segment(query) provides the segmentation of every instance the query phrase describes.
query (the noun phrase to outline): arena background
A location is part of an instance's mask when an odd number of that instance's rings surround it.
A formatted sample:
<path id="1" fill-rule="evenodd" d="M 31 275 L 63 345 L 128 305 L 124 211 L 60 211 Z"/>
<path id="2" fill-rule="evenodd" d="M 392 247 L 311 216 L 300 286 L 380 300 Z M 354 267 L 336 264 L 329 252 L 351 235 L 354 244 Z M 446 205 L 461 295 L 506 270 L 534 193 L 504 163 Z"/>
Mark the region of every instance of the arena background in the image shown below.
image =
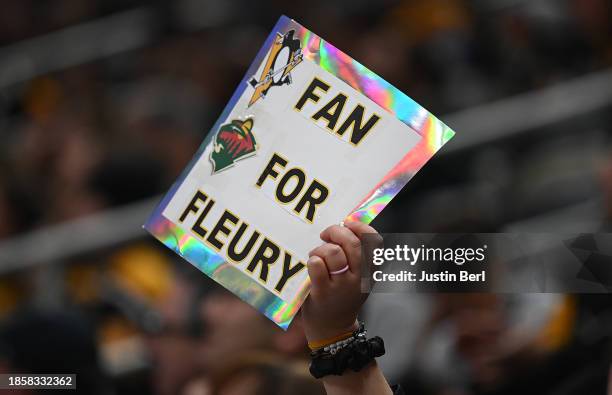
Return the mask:
<path id="1" fill-rule="evenodd" d="M 612 218 L 612 6 L 607 0 L 365 0 L 317 1 L 179 0 L 175 1 L 101 0 L 4 0 L 0 18 L 0 372 L 76 372 L 78 392 L 89 394 L 206 394 L 213 386 L 219 394 L 317 394 L 320 389 L 303 374 L 304 345 L 298 328 L 285 334 L 147 236 L 141 227 L 149 212 L 186 164 L 234 90 L 261 44 L 280 15 L 292 17 L 385 78 L 449 124 L 458 134 L 415 177 L 373 224 L 382 232 L 611 232 Z M 384 337 L 390 351 L 380 362 L 390 381 L 402 383 L 409 394 L 604 394 L 609 375 L 612 326 L 612 298 L 608 295 L 408 295 L 374 294 L 363 311 L 371 333 Z"/>

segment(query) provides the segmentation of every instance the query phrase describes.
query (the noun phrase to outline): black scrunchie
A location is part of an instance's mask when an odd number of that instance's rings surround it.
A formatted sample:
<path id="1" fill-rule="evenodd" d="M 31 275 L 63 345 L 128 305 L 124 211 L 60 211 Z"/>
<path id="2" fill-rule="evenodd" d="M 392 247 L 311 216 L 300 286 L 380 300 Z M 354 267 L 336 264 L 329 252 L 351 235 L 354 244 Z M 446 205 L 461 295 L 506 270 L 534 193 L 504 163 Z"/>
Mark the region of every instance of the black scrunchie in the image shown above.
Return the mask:
<path id="1" fill-rule="evenodd" d="M 310 373 L 316 378 L 320 378 L 330 374 L 337 375 L 341 375 L 348 369 L 357 372 L 364 368 L 375 358 L 384 355 L 385 351 L 383 339 L 379 337 L 374 337 L 368 340 L 362 339 L 357 340 L 348 346 L 340 350 L 335 354 L 325 353 L 313 356 L 310 366 Z"/>

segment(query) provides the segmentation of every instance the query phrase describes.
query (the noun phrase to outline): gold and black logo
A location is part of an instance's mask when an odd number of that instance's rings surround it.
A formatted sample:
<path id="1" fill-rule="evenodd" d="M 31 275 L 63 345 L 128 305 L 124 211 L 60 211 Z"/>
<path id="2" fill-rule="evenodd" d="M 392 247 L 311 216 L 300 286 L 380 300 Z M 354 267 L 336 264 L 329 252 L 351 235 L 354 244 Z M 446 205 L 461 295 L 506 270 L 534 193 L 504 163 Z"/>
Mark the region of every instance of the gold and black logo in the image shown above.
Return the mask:
<path id="1" fill-rule="evenodd" d="M 303 59 L 303 55 L 301 49 L 300 41 L 294 37 L 295 30 L 291 30 L 283 35 L 278 32 L 269 53 L 264 67 L 258 81 L 255 76 L 248 82 L 255 90 L 248 104 L 249 107 L 261 98 L 265 96 L 270 88 L 274 86 L 281 86 L 292 82 L 290 73 Z"/>

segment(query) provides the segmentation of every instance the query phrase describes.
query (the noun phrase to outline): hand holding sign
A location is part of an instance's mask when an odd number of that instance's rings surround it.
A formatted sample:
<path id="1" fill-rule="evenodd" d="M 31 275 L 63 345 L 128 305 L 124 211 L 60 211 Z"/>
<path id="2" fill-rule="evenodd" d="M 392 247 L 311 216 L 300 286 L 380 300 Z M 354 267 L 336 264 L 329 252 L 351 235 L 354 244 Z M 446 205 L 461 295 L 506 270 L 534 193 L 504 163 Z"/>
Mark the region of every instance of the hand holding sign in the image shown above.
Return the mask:
<path id="1" fill-rule="evenodd" d="M 321 238 L 325 243 L 311 251 L 307 266 L 312 285 L 311 292 L 302 309 L 302 315 L 305 333 L 309 342 L 316 342 L 331 338 L 340 334 L 355 330 L 357 326 L 357 315 L 361 306 L 365 301 L 368 295 L 361 292 L 361 258 L 362 250 L 360 238 L 362 234 L 377 234 L 373 228 L 365 224 L 357 222 L 347 222 L 344 227 L 336 225 L 326 228 L 321 234 Z M 339 273 L 347 266 L 349 270 Z M 335 272 L 339 274 L 329 274 Z"/>
<path id="2" fill-rule="evenodd" d="M 358 328 L 357 315 L 368 294 L 361 293 L 361 257 L 362 251 L 361 240 L 362 234 L 377 234 L 373 228 L 365 224 L 357 222 L 348 222 L 343 226 L 335 225 L 327 228 L 319 235 L 325 243 L 311 251 L 308 263 L 308 270 L 312 284 L 312 289 L 302 308 L 303 325 L 309 344 L 328 344 L 340 335 L 353 332 Z M 328 375 L 322 380 L 328 395 L 345 394 L 360 395 L 372 394 L 391 395 L 392 392 L 380 369 L 374 363 L 369 363 L 358 372 L 346 371 L 340 376 Z"/>

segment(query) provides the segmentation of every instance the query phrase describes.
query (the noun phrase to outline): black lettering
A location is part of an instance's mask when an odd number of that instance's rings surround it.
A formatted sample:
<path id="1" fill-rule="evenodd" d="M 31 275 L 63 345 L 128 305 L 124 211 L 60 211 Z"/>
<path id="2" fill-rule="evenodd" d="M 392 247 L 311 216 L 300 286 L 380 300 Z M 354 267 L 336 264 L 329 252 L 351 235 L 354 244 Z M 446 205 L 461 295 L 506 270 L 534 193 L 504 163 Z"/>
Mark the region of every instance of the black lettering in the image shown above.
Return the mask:
<path id="1" fill-rule="evenodd" d="M 278 200 L 282 203 L 288 203 L 294 200 L 299 194 L 303 187 L 305 183 L 305 175 L 303 171 L 297 168 L 292 168 L 286 173 L 280 181 L 276 189 L 276 196 Z M 292 191 L 288 195 L 284 195 L 284 188 L 289 179 L 293 177 L 297 177 L 297 183 Z"/>
<path id="2" fill-rule="evenodd" d="M 256 184 L 257 186 L 261 187 L 266 178 L 270 176 L 274 179 L 280 174 L 274 169 L 275 164 L 280 164 L 283 168 L 287 165 L 287 161 L 278 155 L 279 154 L 274 153 L 272 157 L 261 174 Z"/>
<path id="3" fill-rule="evenodd" d="M 282 292 L 283 289 L 289 279 L 301 271 L 305 266 L 303 263 L 298 261 L 294 266 L 291 266 L 292 257 L 289 253 L 285 251 L 283 266 L 283 270 L 282 275 L 275 287 L 278 292 Z"/>
<path id="4" fill-rule="evenodd" d="M 238 218 L 227 210 L 226 209 L 208 236 L 207 241 L 219 250 L 223 247 L 223 242 L 217 239 L 217 234 L 221 233 L 225 235 L 229 235 L 232 230 L 225 225 L 227 221 L 235 225 L 239 222 L 239 218 Z"/>
<path id="5" fill-rule="evenodd" d="M 297 205 L 295 206 L 294 211 L 298 214 L 300 214 L 304 207 L 308 204 L 308 208 L 306 214 L 306 218 L 311 222 L 313 222 L 316 211 L 318 205 L 324 202 L 327 198 L 329 194 L 329 190 L 322 184 L 315 179 L 312 182 L 307 190 L 301 198 Z"/>
<path id="6" fill-rule="evenodd" d="M 187 215 L 191 213 L 195 213 L 199 210 L 199 206 L 197 205 L 198 201 L 200 201 L 204 202 L 208 199 L 207 195 L 198 190 L 194 195 L 192 199 L 181 215 L 179 219 L 179 222 L 183 222 Z"/>
<path id="7" fill-rule="evenodd" d="M 366 135 L 378 121 L 380 117 L 374 113 L 362 127 L 362 123 L 365 109 L 362 105 L 357 105 L 351 114 L 346 119 L 336 132 L 339 135 L 343 135 L 348 128 L 352 127 L 351 137 L 350 139 L 351 143 L 357 145 Z"/>
<path id="8" fill-rule="evenodd" d="M 330 87 L 328 84 L 322 81 L 315 77 L 296 104 L 294 109 L 302 110 L 302 108 L 306 102 L 306 101 L 311 100 L 316 103 L 321 98 L 314 93 L 315 89 L 320 89 L 327 92 Z"/>
<path id="9" fill-rule="evenodd" d="M 214 200 L 210 199 L 202 212 L 192 227 L 192 231 L 201 237 L 204 238 L 207 232 L 207 230 L 201 226 L 205 218 L 210 211 L 215 202 Z"/>
<path id="10" fill-rule="evenodd" d="M 274 264 L 278 258 L 280 254 L 280 249 L 272 242 L 266 238 L 264 238 L 261 244 L 256 252 L 253 257 L 247 268 L 248 271 L 252 273 L 258 267 L 256 266 L 260 266 L 259 278 L 263 281 L 267 282 L 268 273 L 270 265 Z"/>
<path id="11" fill-rule="evenodd" d="M 347 96 L 341 93 L 338 94 L 338 95 L 323 107 L 316 113 L 312 117 L 316 122 L 321 118 L 327 119 L 327 127 L 333 130 L 336 126 L 338 120 L 340 116 L 347 99 Z"/>
<path id="12" fill-rule="evenodd" d="M 233 237 L 228 246 L 227 252 L 229 258 L 236 262 L 240 262 L 244 260 L 249 254 L 260 235 L 260 232 L 254 231 L 242 250 L 238 253 L 236 249 L 239 242 L 242 237 L 248 226 L 246 223 L 242 223 Z"/>

